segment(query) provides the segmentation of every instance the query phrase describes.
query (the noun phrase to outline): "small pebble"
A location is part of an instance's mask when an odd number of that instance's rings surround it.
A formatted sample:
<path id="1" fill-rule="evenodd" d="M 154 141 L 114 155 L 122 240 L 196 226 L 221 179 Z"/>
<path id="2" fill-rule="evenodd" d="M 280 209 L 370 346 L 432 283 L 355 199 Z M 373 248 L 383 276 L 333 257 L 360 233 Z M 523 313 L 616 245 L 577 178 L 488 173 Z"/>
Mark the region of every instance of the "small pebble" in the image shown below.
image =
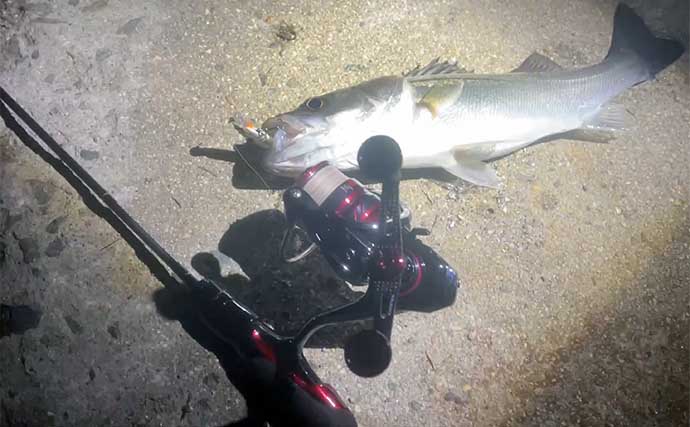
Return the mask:
<path id="1" fill-rule="evenodd" d="M 97 62 L 101 62 L 103 61 L 112 55 L 112 51 L 106 48 L 102 48 L 97 50 L 95 54 L 95 58 Z"/>
<path id="2" fill-rule="evenodd" d="M 9 228 L 9 223 L 10 218 L 9 209 L 5 208 L 0 208 L 0 236 L 3 236 L 5 233 Z"/>
<path id="3" fill-rule="evenodd" d="M 448 391 L 444 396 L 444 400 L 449 401 L 447 402 L 452 402 L 459 405 L 468 403 L 469 399 L 463 394 L 465 393 L 460 393 L 460 394 L 454 391 Z"/>
<path id="4" fill-rule="evenodd" d="M 212 410 L 208 400 L 209 399 L 203 398 L 198 401 L 198 406 L 203 409 L 207 411 L 208 411 Z"/>
<path id="5" fill-rule="evenodd" d="M 59 216 L 51 221 L 46 227 L 46 232 L 51 233 L 49 234 L 54 234 L 58 232 L 59 228 L 65 220 L 67 216 Z"/>
<path id="6" fill-rule="evenodd" d="M 279 39 L 286 41 L 294 41 L 297 37 L 297 31 L 294 25 L 284 22 L 282 22 L 279 26 L 276 34 Z"/>
<path id="7" fill-rule="evenodd" d="M 349 72 L 361 72 L 366 71 L 366 66 L 362 64 L 346 64 L 344 67 L 344 71 Z"/>
<path id="8" fill-rule="evenodd" d="M 66 315 L 68 316 L 64 316 L 64 319 L 67 325 L 74 335 L 75 334 L 80 334 L 83 332 L 83 328 L 81 324 L 75 320 L 72 316 Z"/>
<path id="9" fill-rule="evenodd" d="M 130 35 L 135 32 L 140 23 L 143 19 L 143 17 L 134 18 L 129 20 L 116 31 L 116 34 L 121 35 Z"/>
<path id="10" fill-rule="evenodd" d="M 45 251 L 45 255 L 49 257 L 57 257 L 65 249 L 65 245 L 63 239 L 58 238 L 49 243 Z"/>
<path id="11" fill-rule="evenodd" d="M 107 330 L 110 336 L 114 339 L 118 340 L 121 336 L 121 334 L 119 326 L 119 322 L 114 322 L 114 323 L 109 326 L 108 326 Z"/>
<path id="12" fill-rule="evenodd" d="M 38 244 L 36 240 L 32 238 L 23 238 L 18 241 L 21 250 L 23 254 L 23 259 L 24 263 L 29 264 L 36 260 L 40 256 L 39 248 Z"/>
<path id="13" fill-rule="evenodd" d="M 80 153 L 80 157 L 85 160 L 90 161 L 95 160 L 99 158 L 100 154 L 98 151 L 94 150 L 81 149 Z"/>
<path id="14" fill-rule="evenodd" d="M 108 0 L 97 0 L 92 3 L 86 6 L 81 10 L 84 12 L 89 13 L 98 11 L 104 8 L 108 5 Z"/>
<path id="15" fill-rule="evenodd" d="M 202 381 L 208 387 L 212 387 L 210 388 L 217 386 L 219 382 L 219 378 L 216 373 L 212 373 L 205 376 Z"/>
<path id="16" fill-rule="evenodd" d="M 422 409 L 422 405 L 418 401 L 414 401 L 414 400 L 409 402 L 409 406 L 411 410 L 416 412 L 421 410 Z"/>
<path id="17" fill-rule="evenodd" d="M 48 183 L 43 181 L 37 180 L 30 180 L 29 184 L 31 187 L 33 195 L 39 205 L 44 205 L 48 203 L 52 197 L 53 193 L 53 190 Z"/>

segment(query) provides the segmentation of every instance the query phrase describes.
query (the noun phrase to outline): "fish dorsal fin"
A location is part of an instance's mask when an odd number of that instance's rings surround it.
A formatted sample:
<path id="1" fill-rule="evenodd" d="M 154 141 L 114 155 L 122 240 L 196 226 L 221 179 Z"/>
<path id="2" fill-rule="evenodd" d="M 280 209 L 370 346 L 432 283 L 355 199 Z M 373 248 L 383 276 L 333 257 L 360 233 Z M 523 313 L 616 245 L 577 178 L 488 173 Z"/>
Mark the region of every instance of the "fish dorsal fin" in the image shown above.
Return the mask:
<path id="1" fill-rule="evenodd" d="M 560 71 L 564 68 L 552 60 L 536 52 L 534 52 L 524 60 L 520 66 L 510 72 L 547 72 Z"/>
<path id="2" fill-rule="evenodd" d="M 453 74 L 466 73 L 467 71 L 459 66 L 456 60 L 445 61 L 441 61 L 440 58 L 436 58 L 424 67 L 418 66 L 402 75 L 407 78 L 412 79 L 424 76 L 426 77 L 435 76 L 441 76 L 449 74 Z"/>

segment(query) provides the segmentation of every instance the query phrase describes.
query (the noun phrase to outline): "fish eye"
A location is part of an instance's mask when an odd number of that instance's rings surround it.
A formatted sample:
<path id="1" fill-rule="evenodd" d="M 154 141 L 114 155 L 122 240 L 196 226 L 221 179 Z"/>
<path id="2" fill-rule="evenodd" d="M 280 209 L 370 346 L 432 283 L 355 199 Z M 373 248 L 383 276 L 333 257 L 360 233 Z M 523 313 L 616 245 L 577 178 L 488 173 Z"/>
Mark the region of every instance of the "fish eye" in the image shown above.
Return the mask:
<path id="1" fill-rule="evenodd" d="M 305 104 L 308 109 L 312 111 L 316 111 L 322 108 L 324 104 L 322 98 L 318 97 L 315 97 L 308 99 Z"/>

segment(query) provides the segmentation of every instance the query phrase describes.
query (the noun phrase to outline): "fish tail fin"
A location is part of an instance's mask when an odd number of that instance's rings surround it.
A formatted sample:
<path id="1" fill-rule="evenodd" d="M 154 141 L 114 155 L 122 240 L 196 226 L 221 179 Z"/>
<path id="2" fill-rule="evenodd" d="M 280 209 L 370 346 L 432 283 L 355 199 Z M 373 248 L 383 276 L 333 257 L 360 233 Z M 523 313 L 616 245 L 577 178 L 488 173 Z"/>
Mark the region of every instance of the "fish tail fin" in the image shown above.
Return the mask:
<path id="1" fill-rule="evenodd" d="M 617 6 L 614 19 L 612 42 L 606 58 L 614 57 L 621 54 L 633 53 L 639 57 L 643 66 L 646 67 L 647 79 L 651 79 L 658 73 L 673 63 L 683 54 L 685 49 L 681 43 L 675 40 L 655 37 L 642 19 L 628 6 L 622 3 Z"/>

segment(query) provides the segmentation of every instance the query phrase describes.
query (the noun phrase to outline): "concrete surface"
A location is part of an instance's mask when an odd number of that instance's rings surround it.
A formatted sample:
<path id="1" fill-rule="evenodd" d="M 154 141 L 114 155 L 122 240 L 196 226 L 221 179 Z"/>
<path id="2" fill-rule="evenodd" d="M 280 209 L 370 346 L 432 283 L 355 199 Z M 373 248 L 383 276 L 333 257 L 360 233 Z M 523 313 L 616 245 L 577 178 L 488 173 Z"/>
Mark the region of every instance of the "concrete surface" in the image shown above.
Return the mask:
<path id="1" fill-rule="evenodd" d="M 656 80 L 627 92 L 621 99 L 637 119 L 633 130 L 610 145 L 561 142 L 533 147 L 496 163 L 506 185 L 499 191 L 418 179 L 404 182 L 401 195 L 413 207 L 415 224 L 434 230 L 428 242 L 458 268 L 464 289 L 455 307 L 429 315 L 399 315 L 394 332 L 394 361 L 388 372 L 368 381 L 348 374 L 338 348 L 307 350 L 317 372 L 344 396 L 362 426 L 537 425 L 688 425 L 690 236 L 689 195 L 690 86 L 687 54 Z M 340 284 L 320 288 L 309 267 L 283 271 L 273 255 L 276 233 L 262 231 L 262 221 L 281 205 L 280 192 L 249 188 L 234 155 L 195 156 L 194 146 L 227 150 L 242 140 L 226 121 L 235 111 L 261 118 L 292 108 L 306 97 L 384 74 L 399 73 L 438 56 L 456 57 L 462 65 L 478 72 L 506 72 L 536 49 L 568 67 L 597 62 L 608 49 L 614 5 L 612 1 L 317 1 L 205 1 L 59 0 L 48 2 L 0 1 L 0 81 L 163 245 L 188 264 L 197 253 L 223 248 L 223 237 L 231 225 L 250 216 L 251 225 L 232 239 L 240 264 L 255 281 L 243 298 L 270 316 L 293 325 L 322 305 L 342 303 L 353 295 Z M 44 312 L 38 328 L 0 340 L 0 426 L 43 425 L 218 425 L 242 418 L 246 406 L 214 359 L 174 322 L 163 320 L 151 298 L 160 285 L 113 229 L 85 207 L 73 189 L 4 129 L 0 135 L 0 206 L 9 218 L 0 228 L 6 255 L 0 267 L 0 303 L 36 305 Z M 670 1 L 633 3 L 656 30 L 681 38 L 687 46 L 688 2 Z M 289 282 L 311 285 L 308 299 L 290 297 Z M 276 35 L 282 21 L 296 27 L 296 40 L 286 41 Z"/>

